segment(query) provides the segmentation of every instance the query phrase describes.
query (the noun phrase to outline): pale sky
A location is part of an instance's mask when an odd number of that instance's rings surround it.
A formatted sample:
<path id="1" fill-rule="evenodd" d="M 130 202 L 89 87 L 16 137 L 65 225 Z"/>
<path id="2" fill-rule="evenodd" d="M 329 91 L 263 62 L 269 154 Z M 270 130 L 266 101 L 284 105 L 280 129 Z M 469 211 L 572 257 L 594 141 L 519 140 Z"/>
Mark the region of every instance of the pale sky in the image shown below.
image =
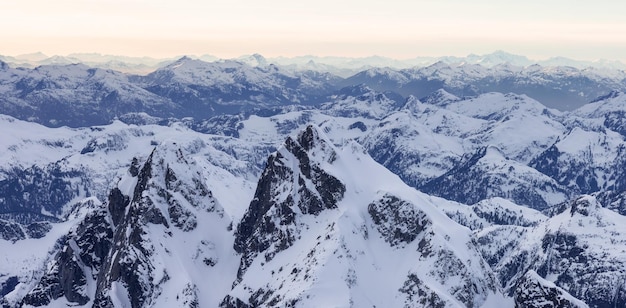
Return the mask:
<path id="1" fill-rule="evenodd" d="M 377 55 L 402 59 L 420 56 L 466 55 L 470 53 L 482 54 L 502 50 L 538 59 L 554 56 L 564 56 L 582 60 L 608 59 L 626 61 L 626 1 L 504 0 L 445 0 L 383 1 L 361 0 L 300 0 L 97 0 L 5 0 L 0 11 L 0 55 L 15 55 L 40 51 L 49 55 L 64 55 L 75 52 L 96 52 L 116 55 L 170 57 L 185 54 L 210 54 L 226 58 L 258 52 L 268 57 L 306 55 L 359 57 Z"/>

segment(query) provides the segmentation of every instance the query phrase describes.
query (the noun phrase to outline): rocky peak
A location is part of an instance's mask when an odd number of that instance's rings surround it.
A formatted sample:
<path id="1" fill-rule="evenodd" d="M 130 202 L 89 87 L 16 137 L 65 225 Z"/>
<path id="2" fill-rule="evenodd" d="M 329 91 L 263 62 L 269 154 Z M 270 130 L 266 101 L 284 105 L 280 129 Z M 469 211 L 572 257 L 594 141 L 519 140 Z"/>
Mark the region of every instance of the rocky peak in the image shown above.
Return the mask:
<path id="1" fill-rule="evenodd" d="M 267 164 L 258 183 L 254 197 L 249 207 L 237 228 L 234 247 L 236 251 L 243 254 L 239 277 L 243 274 L 251 261 L 258 253 L 264 252 L 266 260 L 272 259 L 275 254 L 289 247 L 294 241 L 299 230 L 296 223 L 298 214 L 316 215 L 327 209 L 337 208 L 337 202 L 343 198 L 345 187 L 338 179 L 324 170 L 324 164 L 332 164 L 336 159 L 337 153 L 331 142 L 321 133 L 317 127 L 311 125 L 302 131 L 295 139 L 288 137 L 283 146 L 268 158 Z"/>
<path id="2" fill-rule="evenodd" d="M 336 159 L 336 152 L 332 143 L 326 136 L 320 136 L 320 128 L 310 125 L 300 132 L 295 140 L 290 137 L 289 136 L 285 142 L 285 148 L 290 152 L 295 155 L 298 160 L 306 160 L 307 157 L 317 157 L 321 160 L 331 163 Z"/>
<path id="3" fill-rule="evenodd" d="M 222 217 L 223 211 L 204 183 L 202 175 L 185 156 L 182 149 L 174 142 L 169 141 L 154 149 L 141 168 L 137 168 L 136 162 L 132 164 L 129 173 L 120 182 L 119 186 L 136 183 L 132 191 L 132 199 L 123 194 L 124 187 L 114 189 L 111 194 L 112 198 L 109 205 L 116 228 L 114 238 L 114 246 L 109 253 L 110 258 L 98 278 L 95 307 L 109 307 L 115 298 L 108 291 L 115 285 L 121 284 L 127 289 L 132 307 L 139 307 L 158 295 L 159 284 L 168 280 L 167 273 L 157 269 L 153 259 L 159 250 L 151 235 L 161 231 L 166 238 L 174 235 L 173 226 L 182 232 L 190 232 L 197 228 L 199 215 L 203 212 L 214 212 Z M 122 201 L 122 205 L 114 205 L 113 199 Z M 121 212 L 124 203 L 128 203 L 128 209 Z"/>
<path id="4" fill-rule="evenodd" d="M 424 113 L 426 109 L 423 103 L 416 97 L 412 95 L 411 95 L 406 98 L 406 99 L 404 104 L 401 109 L 402 110 L 407 110 L 414 114 L 419 114 Z"/>
<path id="5" fill-rule="evenodd" d="M 585 195 L 578 198 L 571 202 L 570 212 L 572 216 L 579 214 L 584 216 L 588 216 L 596 212 L 601 206 L 595 197 L 589 195 Z"/>
<path id="6" fill-rule="evenodd" d="M 321 140 L 317 129 L 312 126 L 308 126 L 305 130 L 299 133 L 297 139 L 298 143 L 305 151 L 309 151 L 313 149 L 315 145 L 325 142 Z M 288 140 L 287 145 L 288 147 L 290 143 Z"/>
<path id="7" fill-rule="evenodd" d="M 171 281 L 170 272 L 187 270 L 187 276 L 193 275 L 193 270 L 207 271 L 219 262 L 211 239 L 229 233 L 223 210 L 205 184 L 205 178 L 194 160 L 188 158 L 185 151 L 174 142 L 163 142 L 143 162 L 135 157 L 128 171 L 111 191 L 107 202 L 103 204 L 94 198 L 90 198 L 75 206 L 77 213 L 70 213 L 71 218 L 80 220 L 57 244 L 46 265 L 47 270 L 21 300 L 21 304 L 35 306 L 49 305 L 53 302 L 71 305 L 85 305 L 92 302 L 93 307 L 142 307 L 163 300 L 162 293 L 173 292 L 166 295 L 174 306 L 198 307 L 198 289 L 190 278 Z M 176 244 L 190 242 L 192 249 L 172 249 Z M 207 229 L 222 230 L 223 234 L 207 234 Z M 201 220 L 210 222 L 211 226 L 198 226 Z"/>
<path id="8" fill-rule="evenodd" d="M 242 255 L 234 287 L 221 303 L 222 307 L 292 306 L 296 304 L 304 306 L 397 306 L 430 305 L 451 306 L 455 303 L 471 307 L 479 307 L 490 296 L 499 292 L 497 281 L 471 240 L 470 231 L 453 223 L 428 200 L 402 182 L 399 178 L 378 164 L 359 147 L 351 144 L 336 149 L 316 126 L 309 126 L 295 138 L 289 138 L 279 150 L 270 156 L 257 187 L 256 193 L 235 234 L 235 250 Z M 329 285 L 333 286 L 327 293 L 315 291 Z M 435 264 L 434 268 L 425 269 L 419 264 Z M 376 291 L 380 296 L 369 296 Z"/>
<path id="9" fill-rule="evenodd" d="M 451 103 L 462 100 L 460 98 L 448 92 L 443 89 L 440 89 L 423 98 L 419 100 L 426 104 L 438 106 L 445 106 Z"/>

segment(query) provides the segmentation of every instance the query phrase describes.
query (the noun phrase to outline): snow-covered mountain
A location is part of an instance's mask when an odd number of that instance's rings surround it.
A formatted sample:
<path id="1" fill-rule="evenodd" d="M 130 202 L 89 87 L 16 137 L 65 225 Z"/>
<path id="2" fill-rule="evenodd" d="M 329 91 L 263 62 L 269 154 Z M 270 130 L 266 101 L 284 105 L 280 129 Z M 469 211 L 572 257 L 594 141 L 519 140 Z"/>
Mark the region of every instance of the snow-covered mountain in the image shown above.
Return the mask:
<path id="1" fill-rule="evenodd" d="M 130 113 L 146 113 L 152 117 L 171 118 L 195 117 L 200 120 L 224 113 L 236 113 L 254 108 L 322 102 L 335 88 L 333 84 L 337 77 L 328 74 L 309 71 L 293 72 L 282 70 L 275 66 L 255 67 L 236 61 L 206 62 L 185 57 L 146 76 L 127 75 L 114 71 L 88 67 L 84 64 L 46 65 L 32 69 L 24 68 L 13 68 L 0 62 L 0 104 L 4 114 L 54 127 L 65 125 L 76 127 L 106 124 L 116 118 L 125 116 Z"/>
<path id="2" fill-rule="evenodd" d="M 125 73 L 145 75 L 167 64 L 176 60 L 175 58 L 168 58 L 160 59 L 148 57 L 135 57 L 94 53 L 74 53 L 64 56 L 57 55 L 51 56 L 38 52 L 39 53 L 26 54 L 15 56 L 4 56 L 0 55 L 0 61 L 4 61 L 14 67 L 33 68 L 44 65 L 56 64 L 60 65 L 81 63 L 94 68 L 109 69 Z M 215 61 L 217 58 L 206 55 L 199 58 L 208 61 Z"/>
<path id="3" fill-rule="evenodd" d="M 441 88 L 458 96 L 471 96 L 491 92 L 496 92 L 525 94 L 540 101 L 549 107 L 564 110 L 572 110 L 588 102 L 613 90 L 623 90 L 626 75 L 623 70 L 612 70 L 612 73 L 605 73 L 592 69 L 580 69 L 562 66 L 542 66 L 535 64 L 528 66 L 515 66 L 508 64 L 502 64 L 491 67 L 484 66 L 479 64 L 461 63 L 447 63 L 440 61 L 429 66 L 397 70 L 374 68 L 361 72 L 342 81 L 342 85 L 361 83 L 380 91 L 394 91 L 405 96 L 412 95 L 418 97 L 424 97 Z"/>
<path id="4" fill-rule="evenodd" d="M 521 296 L 519 283 L 524 284 L 527 277 L 520 278 L 527 272 L 535 271 L 541 278 L 546 279 L 575 297 L 585 302 L 592 307 L 620 307 L 626 305 L 626 296 L 623 285 L 624 277 L 623 269 L 624 259 L 623 248 L 624 216 L 604 208 L 592 196 L 583 196 L 563 205 L 561 212 L 538 225 L 525 229 L 515 248 L 499 256 L 491 266 L 497 271 L 504 287 L 512 293 L 514 289 L 517 297 Z M 498 240 L 497 232 L 491 231 L 481 233 L 481 239 Z M 499 242 L 504 246 L 507 242 Z"/>
<path id="5" fill-rule="evenodd" d="M 567 66 L 582 69 L 592 68 L 603 69 L 626 69 L 626 65 L 618 61 L 602 59 L 591 61 L 577 60 L 564 57 L 555 57 L 539 60 L 498 50 L 488 54 L 470 54 L 464 57 L 458 56 L 443 56 L 439 57 L 425 56 L 403 59 L 396 59 L 380 56 L 373 56 L 358 58 L 330 56 L 321 57 L 310 55 L 291 57 L 276 57 L 266 58 L 259 54 L 243 55 L 229 60 L 234 60 L 251 64 L 259 63 L 258 59 L 263 59 L 264 62 L 293 68 L 332 73 L 339 76 L 346 77 L 363 70 L 374 67 L 387 67 L 398 69 L 427 66 L 441 61 L 448 64 L 477 64 L 488 67 L 506 64 L 523 67 L 535 64 L 546 66 Z M 40 65 L 49 64 L 55 59 L 61 59 L 65 63 L 83 63 L 94 67 L 115 69 L 117 64 L 120 71 L 138 73 L 154 70 L 166 63 L 174 62 L 175 58 L 166 58 L 134 57 L 93 53 L 74 53 L 64 56 L 57 55 L 49 56 L 40 52 L 15 56 L 6 56 L 0 55 L 0 60 L 15 66 L 28 67 L 35 67 Z M 189 57 L 209 62 L 221 60 L 213 55 L 206 54 L 199 56 L 189 55 Z M 123 68 L 129 68 L 135 71 L 124 71 Z"/>
<path id="6" fill-rule="evenodd" d="M 619 204 L 620 194 L 626 187 L 626 179 L 623 172 L 625 164 L 624 153 L 626 147 L 621 115 L 626 111 L 624 103 L 626 96 L 618 92 L 614 92 L 609 95 L 601 98 L 574 111 L 565 121 L 565 125 L 569 127 L 569 131 L 560 137 L 553 145 L 531 161 L 530 166 L 553 178 L 563 185 L 568 186 L 574 191 L 587 194 L 598 193 L 604 196 L 603 203 L 623 214 L 626 209 Z"/>
<path id="7" fill-rule="evenodd" d="M 444 215 L 428 197 L 410 188 L 394 175 L 373 161 L 359 145 L 353 143 L 338 149 L 315 127 L 309 126 L 294 139 L 289 138 L 281 148 L 268 159 L 267 166 L 260 179 L 255 196 L 236 231 L 235 249 L 243 255 L 237 278 L 233 289 L 222 303 L 224 307 L 289 306 L 370 306 L 401 306 L 405 305 L 478 307 L 490 298 L 499 296 L 499 288 L 471 239 L 469 230 L 457 225 Z M 456 266 L 455 275 L 449 275 L 448 269 Z"/>
<path id="8" fill-rule="evenodd" d="M 17 265 L 23 259 L 18 255 L 3 268 L 4 287 L 10 279 L 17 280 L 4 295 L 4 304 L 33 306 L 92 305 L 96 307 L 194 306 L 223 306 L 300 304 L 358 305 L 368 303 L 409 305 L 413 303 L 477 307 L 487 302 L 505 298 L 494 275 L 482 258 L 469 230 L 456 224 L 437 208 L 436 202 L 402 183 L 399 178 L 372 160 L 357 143 L 349 143 L 338 149 L 316 126 L 309 126 L 294 139 L 289 137 L 278 151 L 270 156 L 258 182 L 254 197 L 241 194 L 242 185 L 232 180 L 233 175 L 202 155 L 204 148 L 174 141 L 159 143 L 148 157 L 132 159 L 128 168 L 118 179 L 103 203 L 92 197 L 80 201 L 61 223 L 56 224 L 38 243 L 49 243 L 38 250 L 48 251 L 36 259 L 38 263 L 21 265 L 30 268 L 26 276 Z M 37 238 L 3 242 L 7 247 L 35 242 Z M 222 282 L 207 291 L 204 282 L 209 277 Z M 377 173 L 377 181 L 371 181 L 359 173 Z M 386 288 L 380 288 L 377 280 L 387 276 Z M 336 286 L 325 292 L 319 293 L 318 289 L 326 285 Z M 448 275 L 450 265 L 458 268 L 456 275 Z M 224 191 L 239 192 L 239 198 L 226 195 Z M 244 214 L 245 200 L 252 200 Z M 222 172 L 231 177 L 217 177 Z"/>
<path id="9" fill-rule="evenodd" d="M 93 210 L 59 242 L 60 250 L 46 265 L 49 269 L 22 299 L 22 304 L 37 306 L 68 303 L 98 307 L 135 307 L 159 305 L 163 307 L 200 305 L 216 306 L 218 299 L 215 294 L 225 293 L 219 288 L 227 288 L 227 284 L 212 287 L 213 293 L 207 291 L 199 292 L 198 287 L 206 278 L 225 279 L 229 274 L 234 278 L 236 261 L 230 252 L 232 248 L 229 226 L 232 222 L 231 213 L 223 207 L 232 205 L 218 202 L 207 181 L 208 175 L 206 162 L 187 157 L 176 142 L 170 142 L 156 147 L 143 163 L 135 159 L 127 172 L 110 192 L 107 202 Z"/>
<path id="10" fill-rule="evenodd" d="M 147 76 L 133 76 L 78 64 L 19 68 L 3 64 L 0 70 L 1 103 L 0 130 L 0 251 L 0 303 L 4 306 L 172 307 L 363 306 L 420 307 L 534 307 L 540 305 L 571 307 L 610 307 L 624 305 L 622 219 L 626 209 L 624 94 L 614 90 L 573 111 L 556 111 L 525 94 L 485 92 L 471 85 L 497 76 L 531 76 L 539 84 L 549 84 L 542 74 L 566 83 L 569 77 L 587 74 L 606 85 L 617 79 L 601 80 L 598 73 L 570 68 L 517 67 L 506 64 L 483 65 L 438 63 L 422 69 L 373 69 L 355 76 L 377 84 L 352 83 L 333 75 L 278 66 L 257 54 L 237 61 L 203 61 L 184 57 Z M 403 95 L 393 85 L 413 83 L 416 77 L 435 89 L 423 96 Z M 477 95 L 455 95 L 448 85 L 463 86 Z M 114 93 L 115 99 L 103 99 L 100 91 Z"/>
<path id="11" fill-rule="evenodd" d="M 265 106 L 295 104 L 308 104 L 317 102 L 335 89 L 333 83 L 339 78 L 329 74 L 306 71 L 292 72 L 262 62 L 252 65 L 243 62 L 233 61 L 206 62 L 184 57 L 144 77 L 137 77 L 137 81 L 147 90 L 156 94 L 178 102 L 200 114 L 206 113 L 208 117 L 216 112 L 232 110 L 238 111 L 242 109 L 241 105 L 246 106 Z"/>
<path id="12" fill-rule="evenodd" d="M 462 202 L 468 204 L 473 204 L 485 199 L 496 197 L 506 198 L 518 204 L 541 210 L 545 209 L 568 200 L 570 196 L 570 192 L 555 180 L 530 167 L 506 158 L 500 149 L 492 145 L 478 150 L 475 154 L 468 156 L 453 168 L 442 175 L 420 186 L 421 191 L 451 200 Z"/>
<path id="13" fill-rule="evenodd" d="M 181 119 L 187 117 L 202 121 L 215 116 L 295 105 L 317 105 L 335 100 L 346 92 L 365 86 L 382 93 L 396 103 L 411 97 L 424 98 L 441 89 L 459 97 L 477 96 L 492 92 L 513 93 L 534 98 L 549 107 L 564 110 L 571 110 L 613 91 L 625 91 L 626 72 L 618 69 L 591 67 L 582 69 L 565 66 L 515 65 L 514 57 L 494 53 L 492 60 L 462 62 L 438 61 L 427 66 L 411 67 L 383 66 L 383 57 L 373 65 L 340 76 L 310 63 L 301 67 L 278 63 L 257 54 L 232 60 L 219 60 L 213 57 L 183 57 L 176 60 L 170 59 L 159 64 L 159 68 L 149 74 L 134 75 L 123 69 L 125 64 L 130 68 L 145 60 L 88 54 L 78 54 L 68 58 L 47 58 L 34 67 L 20 67 L 0 61 L 0 105 L 4 114 L 54 127 L 66 125 L 75 127 L 106 124 L 116 118 L 128 117 L 128 114 L 145 113 L 152 117 Z M 144 59 L 153 65 L 157 60 Z"/>
<path id="14" fill-rule="evenodd" d="M 319 108 L 329 115 L 352 118 L 360 117 L 380 119 L 387 115 L 391 112 L 397 110 L 404 102 L 404 98 L 392 92 L 382 93 L 371 89 L 363 85 L 358 85 L 341 89 L 338 93 L 329 98 L 330 101 L 322 104 Z"/>
<path id="15" fill-rule="evenodd" d="M 208 275 L 222 277 L 230 273 L 234 279 L 238 262 L 231 258 L 232 242 L 218 242 L 228 240 L 229 224 L 241 216 L 254 191 L 254 180 L 259 172 L 252 155 L 266 156 L 269 151 L 262 146 L 256 150 L 244 150 L 236 140 L 215 142 L 221 149 L 212 146 L 214 136 L 203 135 L 181 127 L 144 126 L 140 129 L 119 123 L 111 126 L 91 129 L 54 129 L 59 137 L 66 142 L 62 147 L 29 141 L 20 145 L 23 151 L 47 146 L 49 152 L 61 151 L 69 154 L 61 159 L 67 168 L 85 165 L 81 178 L 94 178 L 92 182 L 83 183 L 89 190 L 63 190 L 77 193 L 67 203 L 57 199 L 53 208 L 47 208 L 45 203 L 37 205 L 41 208 L 25 207 L 26 203 L 1 201 L 12 207 L 3 213 L 3 224 L 17 231 L 28 230 L 24 236 L 7 238 L 11 233 L 3 229 L 2 249 L 19 249 L 21 254 L 7 256 L 0 275 L 5 305 L 63 305 L 70 303 L 119 306 L 122 282 L 134 297 L 127 300 L 133 303 L 149 303 L 157 298 L 171 307 L 194 302 L 193 295 L 203 304 L 214 307 L 221 298 L 207 291 L 198 294 L 197 288 Z M 27 188 L 31 196 L 20 196 L 29 200 L 64 188 L 62 181 L 80 182 L 77 178 L 58 176 L 42 170 L 32 176 L 40 185 L 14 189 L 23 192 Z M 175 301 L 177 294 L 169 291 L 186 295 L 180 302 L 168 302 L 165 297 Z M 189 277 L 181 278 L 174 274 L 187 270 Z M 22 176 L 9 175 L 4 184 Z M 159 276 L 163 285 L 151 285 Z M 186 258 L 191 263 L 175 268 Z M 144 269 L 139 274 L 132 265 Z M 25 213 L 15 216 L 16 209 Z M 241 160 L 233 157 L 240 152 Z M 51 218 L 42 221 L 41 215 Z M 22 219 L 26 214 L 30 221 Z"/>
<path id="16" fill-rule="evenodd" d="M 170 100 L 151 93 L 131 82 L 128 76 L 118 72 L 107 70 L 90 68 L 82 64 L 72 64 L 68 65 L 53 65 L 41 66 L 33 69 L 15 68 L 0 65 L 0 90 L 2 94 L 0 102 L 4 114 L 12 115 L 21 119 L 32 121 L 55 127 L 65 125 L 76 126 L 85 126 L 109 123 L 116 116 L 130 112 L 147 112 L 153 115 L 163 117 L 173 116 L 180 112 L 181 107 Z"/>
<path id="17" fill-rule="evenodd" d="M 554 280 L 537 269 L 540 278 L 511 270 L 507 258 L 524 247 L 526 230 L 540 230 L 553 219 L 503 199 L 487 199 L 470 206 L 420 194 L 370 158 L 362 146 L 345 139 L 364 140 L 373 124 L 380 120 L 361 118 L 365 130 L 349 127 L 357 118 L 340 118 L 317 111 L 297 111 L 290 115 L 279 115 L 266 118 L 252 117 L 242 122 L 239 138 L 202 135 L 173 122 L 172 127 L 156 126 L 133 127 L 121 123 L 97 129 L 57 129 L 58 142 L 10 140 L 6 147 L 18 152 L 42 147 L 56 150 L 68 166 L 84 157 L 97 161 L 128 157 L 128 162 L 118 165 L 113 185 L 103 198 L 82 194 L 73 198 L 85 198 L 58 212 L 43 210 L 52 220 L 19 221 L 5 214 L 4 245 L 26 247 L 34 255 L 14 254 L 2 271 L 5 304 L 58 305 L 69 303 L 107 307 L 127 304 L 137 307 L 163 302 L 169 305 L 249 306 L 292 304 L 391 303 L 395 306 L 432 304 L 474 306 L 502 301 L 524 303 L 538 296 L 530 294 L 528 285 L 560 294 L 551 300 L 558 302 L 565 298 L 578 303 L 569 293 L 585 301 L 595 300 L 577 293 L 562 281 Z M 263 126 L 267 134 L 282 136 L 304 129 L 270 156 L 263 173 L 235 158 L 253 161 L 258 149 L 241 145 L 263 140 Z M 212 274 L 231 281 L 213 287 L 207 295 L 201 281 Z M 5 117 L 6 124 L 27 126 L 29 130 L 54 130 Z M 332 292 L 318 292 L 325 285 L 344 286 Z M 453 263 L 467 268 L 453 274 L 447 268 Z M 370 284 L 384 278 L 389 290 Z M 250 179 L 260 174 L 255 194 Z M 156 146 L 151 155 L 134 152 Z M 50 164 L 55 158 L 27 158 Z M 476 231 L 476 236 L 454 222 L 449 218 Z M 510 296 L 500 292 L 500 283 L 508 288 Z M 598 209 L 602 213 L 620 216 L 612 211 Z M 321 123 L 321 128 L 306 125 L 311 122 Z M 399 117 L 390 122 L 408 122 Z M 413 116 L 403 110 L 395 114 Z M 247 187 L 248 194 L 241 194 L 242 187 Z M 50 174 L 50 178 L 69 178 Z M 127 272 L 131 264 L 138 269 Z M 22 176 L 7 174 L 8 179 Z"/>

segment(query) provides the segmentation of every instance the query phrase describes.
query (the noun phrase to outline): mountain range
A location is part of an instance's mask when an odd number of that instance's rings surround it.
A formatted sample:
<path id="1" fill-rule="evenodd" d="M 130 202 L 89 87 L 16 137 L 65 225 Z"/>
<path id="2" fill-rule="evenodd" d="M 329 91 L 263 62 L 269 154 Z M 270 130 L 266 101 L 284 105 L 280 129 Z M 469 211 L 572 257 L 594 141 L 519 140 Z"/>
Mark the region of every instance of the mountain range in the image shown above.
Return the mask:
<path id="1" fill-rule="evenodd" d="M 553 57 L 542 60 L 534 60 L 527 57 L 499 50 L 488 54 L 479 55 L 471 54 L 464 57 L 452 56 L 430 57 L 424 56 L 400 60 L 381 56 L 373 56 L 360 58 L 329 56 L 322 57 L 310 55 L 291 57 L 274 57 L 266 58 L 259 54 L 245 55 L 230 59 L 242 62 L 255 66 L 270 63 L 295 68 L 299 70 L 313 70 L 329 72 L 343 77 L 347 77 L 365 69 L 376 67 L 387 67 L 399 69 L 428 66 L 441 61 L 448 64 L 478 64 L 488 67 L 504 64 L 523 67 L 535 64 L 552 67 L 559 66 L 567 66 L 582 69 L 590 67 L 622 70 L 626 69 L 626 64 L 619 61 L 602 59 L 593 61 L 577 60 L 564 57 Z M 94 53 L 74 53 L 64 56 L 55 55 L 49 56 L 37 51 L 37 53 L 25 54 L 14 56 L 0 56 L 0 60 L 21 67 L 33 67 L 52 64 L 69 64 L 82 63 L 94 67 L 117 70 L 127 73 L 146 74 L 170 63 L 181 57 L 163 58 L 119 56 Z M 193 58 L 208 62 L 213 62 L 221 59 L 215 56 L 206 54 L 199 56 L 190 56 Z"/>
<path id="2" fill-rule="evenodd" d="M 0 303 L 4 307 L 449 307 L 620 307 L 626 305 L 624 238 L 626 129 L 623 120 L 626 107 L 622 72 L 607 77 L 596 70 L 559 67 L 435 63 L 427 67 L 406 69 L 372 68 L 345 78 L 327 71 L 304 70 L 268 63 L 225 60 L 210 62 L 184 57 L 144 76 L 78 64 L 18 68 L 4 62 L 0 68 L 0 126 L 5 135 L 0 141 L 0 261 Z M 535 97 L 560 97 L 569 103 L 548 103 Z M 569 101 L 568 93 L 575 89 L 583 103 Z M 517 91 L 495 91 L 494 85 L 516 87 Z"/>
<path id="3" fill-rule="evenodd" d="M 95 68 L 82 64 L 44 65 L 33 68 L 15 67 L 0 61 L 0 106 L 3 114 L 53 127 L 65 125 L 75 127 L 107 124 L 117 118 L 136 118 L 135 113 L 145 113 L 151 117 L 180 119 L 190 117 L 199 122 L 225 114 L 272 112 L 293 106 L 310 106 L 331 105 L 344 94 L 366 87 L 383 93 L 398 104 L 402 104 L 410 97 L 424 98 L 441 89 L 460 98 L 475 96 L 491 92 L 523 94 L 541 102 L 548 107 L 566 111 L 570 111 L 613 91 L 625 91 L 626 72 L 619 70 L 608 71 L 596 68 L 577 69 L 572 67 L 545 67 L 537 65 L 522 67 L 505 64 L 488 67 L 477 64 L 448 64 L 440 62 L 424 67 L 407 69 L 373 68 L 362 71 L 344 79 L 330 72 L 303 70 L 272 64 L 259 56 L 255 58 L 256 64 L 252 65 L 242 61 L 226 60 L 210 62 L 184 57 L 146 75 L 134 75 L 103 68 Z"/>

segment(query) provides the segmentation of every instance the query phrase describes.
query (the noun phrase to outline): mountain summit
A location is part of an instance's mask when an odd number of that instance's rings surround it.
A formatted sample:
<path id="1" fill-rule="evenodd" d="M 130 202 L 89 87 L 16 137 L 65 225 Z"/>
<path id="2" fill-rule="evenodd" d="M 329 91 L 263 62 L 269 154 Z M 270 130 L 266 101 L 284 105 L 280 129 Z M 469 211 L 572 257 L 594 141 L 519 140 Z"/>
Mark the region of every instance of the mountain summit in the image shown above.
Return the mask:
<path id="1" fill-rule="evenodd" d="M 268 159 L 267 166 L 262 175 L 254 199 L 236 230 L 235 249 L 243 255 L 235 286 L 222 303 L 223 307 L 356 305 L 401 306 L 416 303 L 427 306 L 459 305 L 477 307 L 499 292 L 498 284 L 471 239 L 470 232 L 449 219 L 424 195 L 410 188 L 364 153 L 362 148 L 354 143 L 338 148 L 315 126 L 309 126 L 294 139 L 289 138 L 279 150 Z"/>

